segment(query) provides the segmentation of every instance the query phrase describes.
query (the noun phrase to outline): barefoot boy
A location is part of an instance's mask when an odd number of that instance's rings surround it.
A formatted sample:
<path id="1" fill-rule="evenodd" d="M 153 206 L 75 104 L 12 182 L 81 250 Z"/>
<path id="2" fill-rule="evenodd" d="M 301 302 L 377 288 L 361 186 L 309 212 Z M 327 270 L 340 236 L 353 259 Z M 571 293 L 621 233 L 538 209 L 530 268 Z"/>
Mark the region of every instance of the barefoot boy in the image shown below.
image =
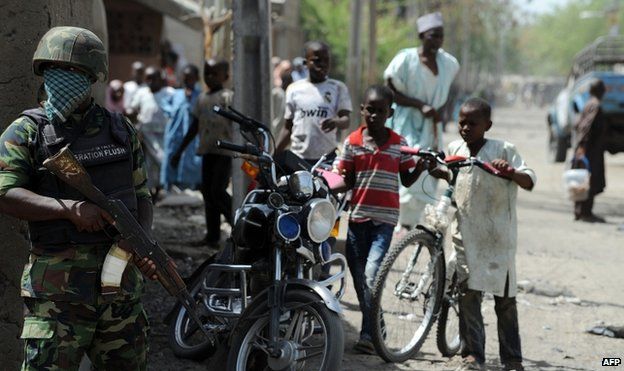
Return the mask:
<path id="1" fill-rule="evenodd" d="M 536 181 L 535 173 L 527 167 L 513 144 L 501 140 L 487 139 L 483 136 L 491 127 L 491 108 L 486 101 L 472 97 L 462 105 L 459 116 L 459 130 L 462 140 L 456 140 L 449 145 L 449 155 L 473 156 L 490 163 L 504 174 L 507 179 L 493 176 L 476 167 L 464 168 L 459 172 L 456 184 L 455 198 L 457 205 L 457 223 L 453 238 L 454 246 L 457 253 L 457 275 L 463 292 L 459 300 L 460 333 L 463 343 L 463 363 L 457 370 L 482 370 L 485 359 L 485 333 L 481 309 L 482 293 L 487 292 L 494 294 L 495 310 L 497 315 L 500 358 L 506 370 L 523 370 L 516 304 L 516 279 L 515 260 L 517 233 L 516 204 L 517 186 L 531 191 Z"/>

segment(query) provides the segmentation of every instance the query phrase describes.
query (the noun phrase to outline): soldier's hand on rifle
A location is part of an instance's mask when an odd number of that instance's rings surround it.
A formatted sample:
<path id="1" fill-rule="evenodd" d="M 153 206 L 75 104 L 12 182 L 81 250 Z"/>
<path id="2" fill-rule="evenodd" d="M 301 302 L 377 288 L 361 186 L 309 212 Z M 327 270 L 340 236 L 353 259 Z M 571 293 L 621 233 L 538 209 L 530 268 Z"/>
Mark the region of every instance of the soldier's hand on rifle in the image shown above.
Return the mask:
<path id="1" fill-rule="evenodd" d="M 67 218 L 77 227 L 78 231 L 96 232 L 101 230 L 108 224 L 114 224 L 114 219 L 108 213 L 94 204 L 86 201 L 73 202 L 67 211 L 68 213 Z"/>
<path id="2" fill-rule="evenodd" d="M 158 279 L 158 275 L 156 273 L 156 266 L 152 260 L 147 258 L 142 258 L 142 259 L 135 255 L 134 258 L 134 262 L 144 276 L 152 280 Z"/>
<path id="3" fill-rule="evenodd" d="M 132 247 L 128 244 L 126 240 L 119 240 L 117 243 L 120 248 L 133 255 L 133 259 L 134 263 L 144 276 L 152 280 L 158 279 L 158 275 L 156 273 L 156 266 L 154 262 L 146 257 L 141 259 L 134 253 Z"/>

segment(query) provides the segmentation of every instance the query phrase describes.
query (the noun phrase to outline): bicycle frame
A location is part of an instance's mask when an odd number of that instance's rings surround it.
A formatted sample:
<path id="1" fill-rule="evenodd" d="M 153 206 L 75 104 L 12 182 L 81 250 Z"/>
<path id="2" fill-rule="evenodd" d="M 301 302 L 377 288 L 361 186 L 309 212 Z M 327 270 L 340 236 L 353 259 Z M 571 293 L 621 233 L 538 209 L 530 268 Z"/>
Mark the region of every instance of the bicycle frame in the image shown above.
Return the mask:
<path id="1" fill-rule="evenodd" d="M 440 258 L 445 259 L 444 252 L 444 240 L 450 221 L 447 216 L 449 207 L 453 204 L 452 200 L 455 190 L 455 185 L 460 169 L 464 167 L 476 166 L 495 176 L 500 176 L 500 172 L 491 165 L 480 160 L 474 157 L 467 158 L 458 156 L 452 156 L 445 159 L 444 154 L 428 150 L 415 149 L 408 147 L 402 147 L 401 152 L 425 158 L 428 160 L 435 160 L 437 163 L 448 167 L 451 172 L 451 178 L 447 179 L 448 187 L 441 198 L 435 206 L 428 205 L 425 209 L 425 224 L 418 224 L 416 228 L 426 231 L 431 235 L 434 240 L 434 245 L 437 256 L 430 262 L 426 272 L 421 277 L 416 288 L 409 284 L 408 280 L 415 263 L 423 246 L 419 246 L 410 257 L 410 261 L 394 291 L 394 295 L 411 300 L 416 300 L 422 293 L 429 278 L 433 267 L 434 261 Z M 446 260 L 445 262 L 444 278 L 446 276 Z M 445 283 L 445 292 L 447 287 Z"/>

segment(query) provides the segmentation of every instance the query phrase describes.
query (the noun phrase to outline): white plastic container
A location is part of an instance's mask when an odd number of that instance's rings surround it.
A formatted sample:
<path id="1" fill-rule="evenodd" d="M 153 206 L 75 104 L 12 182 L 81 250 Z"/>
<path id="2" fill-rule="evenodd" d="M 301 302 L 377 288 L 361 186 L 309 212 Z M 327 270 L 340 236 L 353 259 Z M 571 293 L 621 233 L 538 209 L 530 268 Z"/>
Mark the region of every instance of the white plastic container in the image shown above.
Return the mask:
<path id="1" fill-rule="evenodd" d="M 586 169 L 569 169 L 563 172 L 563 185 L 565 193 L 568 199 L 575 202 L 580 201 L 584 201 L 588 198 L 590 185 L 590 172 Z"/>

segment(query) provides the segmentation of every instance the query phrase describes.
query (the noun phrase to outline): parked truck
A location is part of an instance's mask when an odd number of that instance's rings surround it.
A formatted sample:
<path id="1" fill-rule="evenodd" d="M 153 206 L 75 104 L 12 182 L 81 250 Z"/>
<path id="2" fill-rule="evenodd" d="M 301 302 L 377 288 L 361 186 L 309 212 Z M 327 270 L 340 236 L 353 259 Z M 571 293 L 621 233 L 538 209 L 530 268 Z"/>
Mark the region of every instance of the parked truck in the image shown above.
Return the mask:
<path id="1" fill-rule="evenodd" d="M 624 151 L 624 36 L 602 36 L 581 50 L 574 58 L 573 65 L 565 86 L 559 93 L 549 110 L 547 115 L 548 133 L 548 149 L 550 159 L 555 162 L 565 162 L 567 151 L 573 141 L 574 126 L 589 97 L 589 85 L 593 79 L 600 79 L 605 83 L 607 90 L 602 102 L 602 108 L 607 125 L 607 133 L 606 150 L 612 154 Z"/>

